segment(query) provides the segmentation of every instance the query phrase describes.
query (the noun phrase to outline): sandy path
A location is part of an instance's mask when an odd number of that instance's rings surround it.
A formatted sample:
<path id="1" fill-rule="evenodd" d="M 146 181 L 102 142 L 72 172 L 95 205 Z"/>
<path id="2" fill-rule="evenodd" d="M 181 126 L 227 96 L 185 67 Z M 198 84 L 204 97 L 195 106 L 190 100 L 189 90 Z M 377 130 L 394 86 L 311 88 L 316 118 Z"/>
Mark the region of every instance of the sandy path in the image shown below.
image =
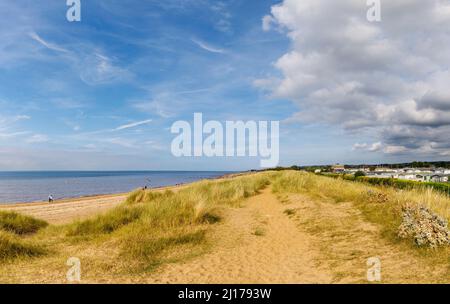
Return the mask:
<path id="1" fill-rule="evenodd" d="M 305 195 L 289 195 L 288 203 L 282 203 L 272 194 L 270 189 L 266 189 L 260 194 L 245 201 L 243 208 L 233 209 L 219 226 L 215 227 L 213 245 L 211 252 L 185 262 L 165 265 L 144 281 L 154 283 L 368 283 L 367 274 L 368 269 L 367 262 L 369 258 L 380 258 L 383 283 L 411 283 L 450 282 L 448 265 L 431 264 L 414 253 L 398 244 L 392 244 L 383 237 L 380 227 L 366 221 L 360 211 L 350 202 L 337 203 L 327 199 L 313 199 Z"/>
<path id="2" fill-rule="evenodd" d="M 404 244 L 396 244 L 387 240 L 383 235 L 381 227 L 367 221 L 359 210 L 350 202 L 341 202 L 337 203 L 330 199 L 314 199 L 306 195 L 298 194 L 288 196 L 288 204 L 284 204 L 284 208 L 291 210 L 290 219 L 297 225 L 297 229 L 309 235 L 311 242 L 318 253 L 315 257 L 317 264 L 333 273 L 331 283 L 368 283 L 367 276 L 368 267 L 367 262 L 369 258 L 379 258 L 381 269 L 381 283 L 450 283 L 450 266 L 445 263 L 431 263 L 422 257 L 414 250 Z"/>
<path id="3" fill-rule="evenodd" d="M 215 245 L 211 252 L 184 263 L 170 264 L 163 267 L 155 274 L 151 276 L 151 282 L 162 283 L 306 283 L 327 282 L 331 280 L 331 276 L 324 270 L 318 271 L 314 258 L 316 253 L 310 242 L 308 234 L 300 232 L 294 223 L 282 212 L 285 210 L 272 193 L 270 189 L 265 189 L 263 193 L 247 200 L 243 208 L 233 209 L 222 223 L 216 228 L 214 240 Z"/>
<path id="4" fill-rule="evenodd" d="M 375 256 L 381 260 L 382 283 L 449 283 L 450 268 L 448 263 L 431 263 L 412 250 L 387 240 L 383 236 L 380 227 L 368 222 L 357 208 L 350 202 L 337 203 L 330 199 L 298 194 L 287 194 L 280 200 L 267 188 L 258 195 L 244 201 L 241 208 L 226 209 L 224 218 L 220 223 L 213 226 L 210 231 L 211 245 L 207 253 L 185 260 L 163 265 L 153 273 L 149 273 L 105 276 L 100 281 L 100 276 L 86 277 L 84 283 L 109 282 L 130 283 L 367 283 L 367 259 Z M 108 197 L 83 199 L 73 202 L 60 203 L 53 206 L 16 206 L 50 220 L 61 221 L 61 217 L 71 221 L 76 217 L 89 216 L 107 209 L 124 200 L 125 196 Z M 54 276 L 47 278 L 49 282 L 64 280 L 65 260 L 57 261 L 58 266 Z M 35 260 L 37 269 L 45 276 L 48 269 L 38 264 L 40 260 Z M 25 275 L 20 265 L 10 273 Z M 29 275 L 14 281 L 31 282 Z M 36 277 L 33 268 L 29 268 L 34 279 Z M 84 252 L 91 257 L 91 252 Z"/>

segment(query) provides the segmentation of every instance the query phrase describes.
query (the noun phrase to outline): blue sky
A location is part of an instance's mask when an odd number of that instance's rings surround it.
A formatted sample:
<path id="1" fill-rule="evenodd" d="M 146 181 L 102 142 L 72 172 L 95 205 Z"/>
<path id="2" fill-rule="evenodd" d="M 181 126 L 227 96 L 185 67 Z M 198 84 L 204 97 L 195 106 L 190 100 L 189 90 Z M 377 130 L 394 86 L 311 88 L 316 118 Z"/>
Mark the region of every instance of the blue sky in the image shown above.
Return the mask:
<path id="1" fill-rule="evenodd" d="M 260 167 L 258 158 L 174 158 L 170 152 L 170 143 L 174 136 L 170 131 L 171 124 L 179 119 L 192 121 L 194 112 L 202 112 L 206 120 L 281 120 L 280 165 L 373 162 L 439 158 L 447 154 L 405 154 L 399 145 L 387 144 L 384 151 L 401 153 L 385 153 L 376 147 L 383 144 L 377 129 L 365 129 L 362 133 L 347 128 L 340 123 L 322 119 L 305 120 L 295 118 L 310 104 L 299 102 L 300 97 L 277 93 L 276 86 L 289 80 L 289 73 L 279 61 L 296 50 L 298 43 L 290 34 L 295 32 L 295 25 L 288 24 L 281 13 L 273 13 L 273 8 L 294 5 L 291 1 L 260 0 L 256 1 L 240 0 L 209 1 L 205 0 L 128 1 L 110 0 L 82 1 L 82 21 L 69 23 L 65 16 L 67 9 L 65 0 L 48 0 L 44 6 L 40 1 L 22 0 L 12 1 L 0 0 L 0 115 L 0 170 L 164 170 L 240 170 Z M 334 115 L 323 110 L 322 115 Z M 264 16 L 269 22 L 263 26 Z"/>

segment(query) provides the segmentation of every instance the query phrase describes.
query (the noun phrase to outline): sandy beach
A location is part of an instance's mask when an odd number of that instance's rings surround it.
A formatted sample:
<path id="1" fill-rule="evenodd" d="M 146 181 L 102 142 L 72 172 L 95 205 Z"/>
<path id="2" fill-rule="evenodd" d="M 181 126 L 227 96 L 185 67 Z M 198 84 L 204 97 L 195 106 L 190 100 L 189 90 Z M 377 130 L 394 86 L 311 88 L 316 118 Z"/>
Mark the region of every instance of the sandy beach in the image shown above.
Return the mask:
<path id="1" fill-rule="evenodd" d="M 69 223 L 75 220 L 82 220 L 105 212 L 124 202 L 130 193 L 121 193 L 117 194 L 109 194 L 89 196 L 56 200 L 52 203 L 44 202 L 43 201 L 27 203 L 12 203 L 0 204 L 0 210 L 12 211 L 32 216 L 46 221 L 50 224 L 64 224 Z M 179 184 L 179 185 L 156 188 L 150 189 L 154 191 L 178 190 L 190 184 Z M 227 174 L 213 179 L 224 179 L 244 175 L 250 173 L 245 172 L 243 173 L 237 173 Z"/>
<path id="2" fill-rule="evenodd" d="M 53 201 L 53 203 L 43 202 L 22 203 L 4 204 L 0 205 L 0 210 L 12 211 L 32 216 L 46 221 L 51 224 L 63 224 L 71 222 L 75 220 L 82 220 L 105 212 L 125 201 L 129 194 L 130 193 L 123 193 L 119 194 L 101 195 L 66 199 Z M 152 190 L 156 191 L 177 190 L 186 185 L 178 185 L 158 188 Z"/>
<path id="3" fill-rule="evenodd" d="M 46 221 L 51 224 L 63 224 L 71 222 L 74 220 L 82 220 L 105 212 L 125 201 L 130 193 L 121 193 L 119 194 L 108 194 L 56 200 L 52 203 L 44 202 L 43 201 L 27 203 L 10 203 L 0 204 L 0 210 L 12 211 L 35 217 Z M 155 191 L 178 190 L 190 184 L 180 184 L 178 185 L 149 189 Z M 212 179 L 225 179 L 250 174 L 246 172 L 242 173 L 236 173 L 228 174 Z"/>

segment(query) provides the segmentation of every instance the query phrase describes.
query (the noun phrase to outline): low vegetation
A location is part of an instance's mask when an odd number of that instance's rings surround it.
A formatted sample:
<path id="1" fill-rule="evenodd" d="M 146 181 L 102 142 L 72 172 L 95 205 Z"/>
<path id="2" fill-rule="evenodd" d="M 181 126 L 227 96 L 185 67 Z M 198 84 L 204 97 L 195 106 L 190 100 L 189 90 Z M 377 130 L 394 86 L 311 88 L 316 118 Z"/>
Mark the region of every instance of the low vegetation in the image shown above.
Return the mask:
<path id="1" fill-rule="evenodd" d="M 33 244 L 30 242 L 22 239 L 13 234 L 4 231 L 0 231 L 0 261 L 8 261 L 15 258 L 24 257 L 33 257 L 38 256 L 44 254 L 44 250 L 41 246 Z"/>
<path id="2" fill-rule="evenodd" d="M 291 193 L 305 193 L 318 198 L 332 198 L 336 203 L 343 202 L 352 202 L 359 208 L 369 221 L 379 224 L 383 229 L 383 234 L 387 237 L 394 241 L 399 241 L 398 231 L 402 221 L 403 210 L 405 206 L 413 206 L 417 208 L 424 206 L 447 221 L 450 219 L 450 198 L 439 191 L 428 188 L 399 189 L 385 185 L 375 186 L 364 183 L 355 183 L 342 179 L 336 179 L 304 172 L 286 171 L 273 184 L 273 191 L 280 194 Z"/>
<path id="3" fill-rule="evenodd" d="M 42 247 L 50 247 L 52 252 L 48 259 L 59 259 L 58 252 L 64 252 L 71 249 L 70 256 L 80 256 L 85 252 L 89 259 L 96 260 L 96 255 L 105 254 L 108 258 L 107 266 L 101 261 L 98 271 L 102 267 L 109 268 L 108 272 L 114 271 L 132 273 L 152 270 L 159 265 L 195 255 L 207 248 L 207 234 L 211 225 L 220 221 L 223 209 L 229 207 L 239 207 L 243 199 L 252 196 L 270 183 L 272 172 L 251 175 L 213 181 L 201 181 L 174 191 L 164 191 L 138 190 L 130 194 L 127 201 L 106 213 L 90 219 L 59 226 L 51 226 L 26 239 L 16 237 L 11 233 L 1 233 L 1 255 L 10 258 L 21 256 L 34 257 L 43 254 Z M 19 234 L 34 232 L 46 226 L 46 223 L 27 217 L 9 214 L 0 218 L 0 228 Z M 128 263 L 119 263 L 125 259 Z"/>
<path id="4" fill-rule="evenodd" d="M 253 233 L 256 236 L 264 236 L 266 233 L 264 229 L 265 228 L 259 227 L 257 227 Z"/>
<path id="5" fill-rule="evenodd" d="M 286 209 L 284 212 L 284 214 L 289 215 L 287 216 L 292 216 L 296 214 L 296 209 Z"/>
<path id="6" fill-rule="evenodd" d="M 10 232 L 20 235 L 35 233 L 40 229 L 46 227 L 48 224 L 44 221 L 40 220 L 13 212 L 0 211 L 0 230 L 4 230 Z"/>
<path id="7" fill-rule="evenodd" d="M 422 182 L 389 178 L 366 177 L 366 176 L 359 174 L 345 174 L 347 175 L 327 173 L 322 175 L 335 178 L 340 178 L 345 180 L 361 182 L 379 186 L 385 186 L 394 187 L 400 189 L 408 190 L 415 189 L 421 190 L 429 188 L 446 194 L 450 196 L 450 183 L 426 182 Z"/>
<path id="8" fill-rule="evenodd" d="M 271 183 L 273 192 L 280 198 L 280 203 L 285 204 L 284 214 L 292 219 L 303 218 L 303 209 L 289 201 L 293 194 L 307 195 L 313 200 L 330 202 L 334 205 L 342 202 L 351 203 L 360 210 L 365 219 L 382 227 L 382 236 L 387 239 L 419 254 L 413 238 L 408 235 L 406 241 L 399 238 L 399 231 L 406 206 L 424 208 L 446 221 L 450 220 L 450 197 L 431 188 L 400 189 L 384 185 L 377 186 L 321 176 L 310 173 L 295 171 L 272 172 L 271 171 L 218 180 L 197 182 L 171 191 L 138 190 L 130 194 L 126 202 L 103 214 L 87 220 L 56 226 L 28 217 L 11 213 L 0 213 L 0 282 L 5 280 L 1 273 L 16 276 L 22 275 L 19 270 L 25 266 L 33 274 L 45 272 L 60 273 L 68 257 L 79 257 L 83 262 L 83 280 L 104 281 L 116 281 L 119 277 L 135 278 L 164 264 L 187 259 L 203 253 L 210 248 L 209 235 L 215 224 L 222 220 L 228 208 L 239 208 L 245 199 L 254 195 Z M 444 260 L 448 263 L 449 247 L 430 249 L 437 254 L 426 252 L 425 256 L 440 255 L 440 263 Z M 252 234 L 259 237 L 266 237 L 265 225 L 252 227 Z M 33 259 L 31 264 L 27 259 Z"/>

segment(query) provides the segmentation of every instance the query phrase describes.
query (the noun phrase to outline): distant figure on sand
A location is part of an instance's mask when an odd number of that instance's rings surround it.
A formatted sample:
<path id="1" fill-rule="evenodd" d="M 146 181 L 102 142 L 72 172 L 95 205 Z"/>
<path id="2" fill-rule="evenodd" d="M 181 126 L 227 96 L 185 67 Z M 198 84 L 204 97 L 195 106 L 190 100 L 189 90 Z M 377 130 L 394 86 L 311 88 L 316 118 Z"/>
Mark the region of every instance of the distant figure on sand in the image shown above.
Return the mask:
<path id="1" fill-rule="evenodd" d="M 48 198 L 48 202 L 51 203 L 53 202 L 53 196 L 50 194 Z"/>

